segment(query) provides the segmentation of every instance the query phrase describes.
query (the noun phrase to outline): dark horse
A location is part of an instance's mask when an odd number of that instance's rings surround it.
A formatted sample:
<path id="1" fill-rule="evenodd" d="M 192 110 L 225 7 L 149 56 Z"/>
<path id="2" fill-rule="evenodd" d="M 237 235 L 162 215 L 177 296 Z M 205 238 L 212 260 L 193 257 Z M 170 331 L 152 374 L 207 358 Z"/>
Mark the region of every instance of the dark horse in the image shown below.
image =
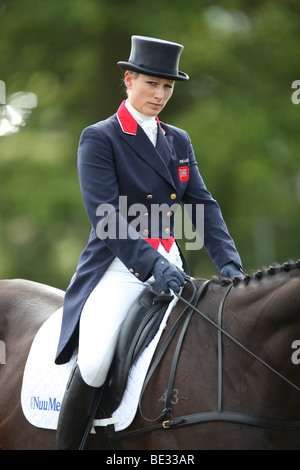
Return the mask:
<path id="1" fill-rule="evenodd" d="M 209 282 L 199 279 L 188 282 L 170 318 L 157 348 L 156 357 L 160 358 L 153 369 L 141 398 L 139 409 L 133 422 L 126 430 L 119 432 L 112 444 L 118 442 L 121 449 L 175 450 L 218 449 L 300 449 L 300 348 L 300 261 L 270 268 L 255 273 L 239 282 L 214 279 Z M 0 285 L 0 341 L 6 348 L 6 361 L 0 367 L 0 448 L 5 449 L 54 449 L 55 432 L 34 427 L 25 418 L 21 410 L 20 397 L 23 371 L 33 338 L 41 325 L 63 302 L 63 292 L 37 283 L 23 280 L 1 280 Z M 189 302 L 195 289 L 196 293 L 202 286 L 203 290 L 194 310 L 187 306 L 184 299 Z M 99 437 L 92 434 L 88 445 L 90 449 L 101 449 Z M 163 347 L 173 325 L 180 325 L 167 347 Z"/>

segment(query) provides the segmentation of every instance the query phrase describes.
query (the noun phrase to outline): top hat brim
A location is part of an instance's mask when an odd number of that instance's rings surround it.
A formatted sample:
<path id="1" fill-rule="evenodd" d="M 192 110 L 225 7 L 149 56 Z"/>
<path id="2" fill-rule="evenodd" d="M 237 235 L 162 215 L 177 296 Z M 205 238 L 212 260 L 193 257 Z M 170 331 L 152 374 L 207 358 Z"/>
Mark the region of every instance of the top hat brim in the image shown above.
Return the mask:
<path id="1" fill-rule="evenodd" d="M 139 73 L 157 77 L 180 81 L 189 80 L 189 76 L 186 73 L 179 71 L 175 74 L 167 72 L 159 71 L 145 67 L 139 66 L 132 63 L 130 62 L 120 61 L 116 63 L 119 67 L 125 70 L 133 71 Z"/>

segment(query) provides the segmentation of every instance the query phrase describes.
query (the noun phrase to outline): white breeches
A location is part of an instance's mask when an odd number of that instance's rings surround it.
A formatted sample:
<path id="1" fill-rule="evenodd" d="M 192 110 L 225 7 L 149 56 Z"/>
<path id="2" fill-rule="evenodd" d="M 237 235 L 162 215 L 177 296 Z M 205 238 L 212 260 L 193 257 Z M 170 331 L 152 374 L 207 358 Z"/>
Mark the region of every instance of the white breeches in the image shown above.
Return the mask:
<path id="1" fill-rule="evenodd" d="M 149 278 L 145 283 L 138 280 L 125 266 L 118 258 L 115 258 L 104 275 L 89 296 L 84 306 L 81 314 L 79 330 L 79 345 L 77 362 L 81 372 L 84 381 L 89 385 L 95 387 L 99 387 L 104 383 L 114 355 L 118 335 L 123 321 L 132 304 L 145 287 L 154 282 L 154 277 Z M 158 251 L 172 263 L 182 269 L 182 263 L 176 243 L 173 243 L 169 254 L 160 243 Z"/>

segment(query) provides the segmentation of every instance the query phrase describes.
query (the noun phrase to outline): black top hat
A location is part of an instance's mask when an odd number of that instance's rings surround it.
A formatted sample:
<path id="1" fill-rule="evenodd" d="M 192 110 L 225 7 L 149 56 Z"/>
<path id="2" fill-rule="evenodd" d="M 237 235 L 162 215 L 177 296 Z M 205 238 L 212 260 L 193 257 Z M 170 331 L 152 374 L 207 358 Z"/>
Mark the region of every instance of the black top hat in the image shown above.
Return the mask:
<path id="1" fill-rule="evenodd" d="M 176 43 L 148 37 L 134 35 L 131 39 L 132 46 L 130 55 L 128 62 L 120 61 L 116 64 L 123 69 L 133 71 L 144 74 L 154 76 L 176 80 L 188 80 L 189 76 L 183 72 L 178 71 L 179 59 L 184 46 Z"/>

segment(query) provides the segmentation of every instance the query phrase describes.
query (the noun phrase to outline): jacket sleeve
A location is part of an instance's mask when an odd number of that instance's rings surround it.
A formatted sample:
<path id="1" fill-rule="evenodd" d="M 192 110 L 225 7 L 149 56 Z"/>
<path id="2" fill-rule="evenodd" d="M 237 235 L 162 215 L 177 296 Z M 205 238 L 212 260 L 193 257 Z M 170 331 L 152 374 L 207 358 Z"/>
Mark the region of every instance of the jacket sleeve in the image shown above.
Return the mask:
<path id="1" fill-rule="evenodd" d="M 112 253 L 123 262 L 129 270 L 143 282 L 151 276 L 151 271 L 155 261 L 162 256 L 138 234 L 121 214 L 119 203 L 119 189 L 112 146 L 105 133 L 98 130 L 92 125 L 83 131 L 80 139 L 78 151 L 78 173 L 82 196 L 86 211 L 92 225 L 92 229 L 97 235 L 100 243 L 105 243 Z"/>
<path id="2" fill-rule="evenodd" d="M 192 217 L 193 226 L 200 237 L 204 235 L 203 243 L 209 255 L 219 271 L 227 262 L 234 261 L 240 266 L 242 266 L 240 257 L 233 240 L 230 235 L 218 204 L 207 189 L 205 184 L 200 174 L 195 157 L 190 138 L 188 138 L 190 169 L 190 176 L 183 200 L 183 204 L 190 204 L 193 206 Z M 204 204 L 204 221 L 202 217 L 196 217 L 197 204 Z M 198 221 L 204 225 L 203 227 L 197 227 Z"/>

